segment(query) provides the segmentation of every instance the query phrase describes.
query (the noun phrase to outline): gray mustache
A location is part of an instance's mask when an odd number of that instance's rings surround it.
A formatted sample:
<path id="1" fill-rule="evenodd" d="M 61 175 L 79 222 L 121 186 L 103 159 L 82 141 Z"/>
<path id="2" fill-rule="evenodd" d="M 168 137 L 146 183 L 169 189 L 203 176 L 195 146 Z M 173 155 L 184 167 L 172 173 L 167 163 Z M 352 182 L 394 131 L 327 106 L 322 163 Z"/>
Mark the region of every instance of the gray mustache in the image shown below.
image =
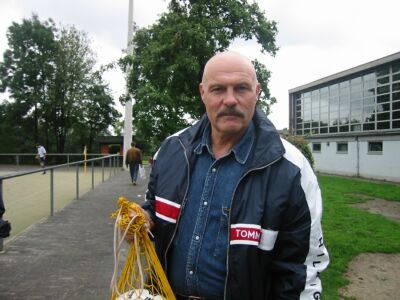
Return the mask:
<path id="1" fill-rule="evenodd" d="M 230 116 L 235 116 L 243 118 L 244 116 L 244 114 L 236 109 L 237 108 L 231 107 L 226 107 L 217 113 L 217 117 Z"/>

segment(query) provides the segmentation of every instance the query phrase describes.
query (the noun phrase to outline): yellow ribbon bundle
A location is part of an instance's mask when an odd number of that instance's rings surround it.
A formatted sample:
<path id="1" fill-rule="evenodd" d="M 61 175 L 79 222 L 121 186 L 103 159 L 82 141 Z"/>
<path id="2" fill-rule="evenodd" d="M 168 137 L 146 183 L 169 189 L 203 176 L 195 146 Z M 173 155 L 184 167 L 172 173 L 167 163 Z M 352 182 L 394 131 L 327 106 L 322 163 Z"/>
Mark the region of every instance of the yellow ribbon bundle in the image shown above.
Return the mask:
<path id="1" fill-rule="evenodd" d="M 146 218 L 137 204 L 129 201 L 125 198 L 121 196 L 118 200 L 119 209 L 110 216 L 116 219 L 114 229 L 114 273 L 111 282 L 112 300 L 151 299 L 155 300 L 160 299 L 175 300 L 175 297 L 169 284 L 166 276 L 159 261 L 153 245 L 148 234 L 149 232 Z M 129 245 L 129 249 L 124 266 L 117 281 L 121 248 L 126 237 L 130 240 Z M 133 211 L 135 216 L 131 219 L 128 212 Z"/>

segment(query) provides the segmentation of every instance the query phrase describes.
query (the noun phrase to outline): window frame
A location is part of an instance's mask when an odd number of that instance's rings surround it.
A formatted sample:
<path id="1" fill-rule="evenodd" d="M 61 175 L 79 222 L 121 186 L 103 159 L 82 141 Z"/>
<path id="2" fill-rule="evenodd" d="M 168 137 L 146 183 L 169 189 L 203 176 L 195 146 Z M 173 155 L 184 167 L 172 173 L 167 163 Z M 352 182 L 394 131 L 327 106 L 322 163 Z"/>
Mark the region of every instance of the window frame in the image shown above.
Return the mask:
<path id="1" fill-rule="evenodd" d="M 321 153 L 321 144 L 323 143 L 319 142 L 312 142 L 312 152 L 315 153 Z M 320 149 L 316 149 L 315 146 L 319 146 L 320 147 L 316 147 Z"/>
<path id="2" fill-rule="evenodd" d="M 335 79 L 333 83 L 325 83 L 318 86 L 308 87 L 307 92 L 301 91 L 294 94 L 294 105 L 295 121 L 301 120 L 303 123 L 303 128 L 296 128 L 297 132 L 307 129 L 302 135 L 328 135 L 355 132 L 382 132 L 400 128 L 396 110 L 400 110 L 400 61 L 397 60 L 373 67 L 370 71 L 364 71 L 361 73 L 355 73 L 345 77 Z"/>
<path id="3" fill-rule="evenodd" d="M 346 141 L 339 141 L 337 142 L 336 143 L 336 153 L 339 154 L 348 154 L 348 142 Z M 346 145 L 346 150 L 342 150 L 338 148 L 340 148 L 340 145 Z"/>
<path id="4" fill-rule="evenodd" d="M 367 154 L 375 154 L 382 155 L 383 153 L 383 141 L 368 141 L 367 148 L 368 146 L 367 150 Z M 372 147 L 370 147 L 374 144 L 380 144 L 380 146 L 381 150 L 371 150 Z"/>

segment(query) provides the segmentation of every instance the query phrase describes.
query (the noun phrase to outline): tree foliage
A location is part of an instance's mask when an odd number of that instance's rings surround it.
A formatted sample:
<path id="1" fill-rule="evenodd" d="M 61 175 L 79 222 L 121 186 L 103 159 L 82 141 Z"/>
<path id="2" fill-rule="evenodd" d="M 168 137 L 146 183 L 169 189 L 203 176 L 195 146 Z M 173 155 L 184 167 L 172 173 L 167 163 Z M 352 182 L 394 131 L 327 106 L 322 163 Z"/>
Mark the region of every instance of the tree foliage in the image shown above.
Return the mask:
<path id="1" fill-rule="evenodd" d="M 3 53 L 4 62 L 0 64 L 1 91 L 5 91 L 7 88 L 15 102 L 15 106 L 13 110 L 14 115 L 14 119 L 19 117 L 25 125 L 33 130 L 33 139 L 38 140 L 38 133 L 39 121 L 42 117 L 42 112 L 41 108 L 46 101 L 50 98 L 49 84 L 52 80 L 52 75 L 54 72 L 55 65 L 52 59 L 57 51 L 57 46 L 54 35 L 55 29 L 54 24 L 51 20 L 41 23 L 35 14 L 30 20 L 24 19 L 22 24 L 12 23 L 14 24 L 8 28 L 7 37 L 10 48 Z"/>
<path id="2" fill-rule="evenodd" d="M 35 142 L 40 141 L 45 144 L 47 150 L 61 153 L 65 151 L 66 147 L 71 151 L 81 150 L 84 144 L 91 146 L 96 136 L 105 133 L 110 125 L 114 123 L 119 116 L 107 86 L 103 81 L 100 72 L 94 70 L 95 61 L 94 54 L 90 48 L 90 43 L 85 33 L 78 30 L 74 26 L 58 28 L 51 19 L 41 22 L 38 16 L 34 15 L 29 19 L 24 19 L 21 24 L 13 22 L 8 29 L 7 35 L 9 47 L 4 53 L 3 60 L 0 64 L 0 92 L 8 92 L 10 96 L 10 101 L 0 104 L 0 110 L 6 117 L 0 121 L 0 136 L 3 140 L 2 127 L 10 130 L 7 136 L 14 134 L 18 136 L 8 147 L 8 151 L 27 152 L 32 152 Z M 15 120 L 19 120 L 15 125 Z"/>
<path id="3" fill-rule="evenodd" d="M 256 3 L 250 5 L 244 0 L 240 1 L 236 0 L 172 0 L 169 5 L 168 12 L 162 15 L 156 23 L 150 27 L 137 30 L 133 41 L 134 55 L 125 57 L 120 63 L 125 67 L 130 66 L 128 85 L 131 94 L 135 100 L 133 111 L 136 129 L 143 135 L 153 138 L 153 142 L 157 144 L 168 135 L 188 125 L 191 121 L 199 118 L 205 111 L 199 97 L 198 87 L 202 77 L 202 71 L 208 59 L 218 52 L 226 50 L 234 40 L 240 38 L 245 40 L 254 39 L 260 44 L 262 52 L 267 52 L 273 55 L 276 53 L 275 37 L 277 32 L 276 23 L 267 19 Z M 259 100 L 261 106 L 268 114 L 270 105 L 274 103 L 275 99 L 271 98 L 268 86 L 270 74 L 262 63 L 255 62 L 258 78 L 264 90 Z"/>

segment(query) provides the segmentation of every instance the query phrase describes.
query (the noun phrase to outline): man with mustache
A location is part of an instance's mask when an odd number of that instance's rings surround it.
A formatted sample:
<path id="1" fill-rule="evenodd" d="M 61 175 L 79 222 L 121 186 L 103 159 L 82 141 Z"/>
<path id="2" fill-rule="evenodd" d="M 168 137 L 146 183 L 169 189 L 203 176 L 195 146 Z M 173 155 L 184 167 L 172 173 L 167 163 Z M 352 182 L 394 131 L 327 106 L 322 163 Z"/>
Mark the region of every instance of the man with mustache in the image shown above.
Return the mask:
<path id="1" fill-rule="evenodd" d="M 145 201 L 142 205 L 155 239 L 156 251 L 178 299 L 320 299 L 321 285 L 319 274 L 327 267 L 329 259 L 323 240 L 321 226 L 322 200 L 317 180 L 308 162 L 296 148 L 282 139 L 266 116 L 256 105 L 260 89 L 253 64 L 239 53 L 225 52 L 216 55 L 207 62 L 200 85 L 200 94 L 207 113 L 194 125 L 175 134 L 164 141 L 160 148 L 151 174 Z"/>

